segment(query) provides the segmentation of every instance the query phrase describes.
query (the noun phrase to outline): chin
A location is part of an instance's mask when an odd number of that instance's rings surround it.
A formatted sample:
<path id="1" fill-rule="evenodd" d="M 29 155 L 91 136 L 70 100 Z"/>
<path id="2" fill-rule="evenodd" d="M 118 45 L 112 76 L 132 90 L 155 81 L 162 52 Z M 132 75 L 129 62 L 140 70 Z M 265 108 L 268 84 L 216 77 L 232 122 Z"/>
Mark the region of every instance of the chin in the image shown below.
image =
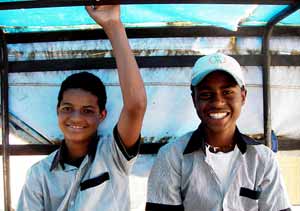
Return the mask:
<path id="1" fill-rule="evenodd" d="M 224 131 L 224 127 L 208 127 L 210 131 L 212 131 L 216 133 L 219 133 Z"/>
<path id="2" fill-rule="evenodd" d="M 225 130 L 226 130 L 226 124 L 205 124 L 205 127 L 211 131 L 216 132 L 221 132 Z"/>
<path id="3" fill-rule="evenodd" d="M 77 136 L 71 135 L 73 136 L 65 136 L 65 140 L 66 139 L 70 141 L 75 143 L 86 142 L 84 141 L 88 140 L 88 138 L 84 136 L 75 135 Z"/>

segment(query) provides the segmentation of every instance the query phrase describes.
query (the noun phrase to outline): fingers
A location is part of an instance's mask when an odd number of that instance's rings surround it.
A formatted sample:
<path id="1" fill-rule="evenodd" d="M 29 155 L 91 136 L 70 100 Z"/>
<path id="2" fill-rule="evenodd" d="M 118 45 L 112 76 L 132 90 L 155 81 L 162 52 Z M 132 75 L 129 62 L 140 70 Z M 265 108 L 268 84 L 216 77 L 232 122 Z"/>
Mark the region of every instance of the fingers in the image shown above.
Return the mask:
<path id="1" fill-rule="evenodd" d="M 96 13 L 94 12 L 97 11 L 102 10 L 100 9 L 104 6 L 102 5 L 87 5 L 89 6 L 85 6 L 86 11 L 91 15 Z"/>
<path id="2" fill-rule="evenodd" d="M 91 5 L 87 5 L 89 6 L 85 6 L 85 8 L 87 12 L 97 23 L 103 27 L 104 27 L 109 23 L 116 21 L 120 21 L 120 5 L 96 5 L 98 6 Z"/>
<path id="3" fill-rule="evenodd" d="M 98 10 L 96 9 L 102 6 L 100 5 L 87 5 L 89 6 L 85 6 L 85 7 L 87 11 L 92 12 L 94 10 Z M 102 0 L 93 0 L 96 2 L 100 2 Z"/>
<path id="4" fill-rule="evenodd" d="M 89 5 L 87 6 L 85 6 L 86 11 L 89 13 L 93 10 L 93 7 Z"/>
<path id="5" fill-rule="evenodd" d="M 98 9 L 99 8 L 104 6 L 102 5 L 89 5 L 85 6 L 85 7 L 88 12 L 93 12 L 93 11 Z"/>

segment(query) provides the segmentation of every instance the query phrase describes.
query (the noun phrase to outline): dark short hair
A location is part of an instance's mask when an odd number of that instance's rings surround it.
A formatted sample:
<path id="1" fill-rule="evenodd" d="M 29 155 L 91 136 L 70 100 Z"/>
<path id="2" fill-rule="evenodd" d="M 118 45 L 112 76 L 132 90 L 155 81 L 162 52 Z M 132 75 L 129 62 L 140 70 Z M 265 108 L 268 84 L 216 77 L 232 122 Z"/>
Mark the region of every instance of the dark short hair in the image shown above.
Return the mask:
<path id="1" fill-rule="evenodd" d="M 63 97 L 63 94 L 66 90 L 71 89 L 81 89 L 85 91 L 89 92 L 94 95 L 98 98 L 98 104 L 100 111 L 104 110 L 107 99 L 107 97 L 105 87 L 103 83 L 100 78 L 99 78 L 93 74 L 86 72 L 79 72 L 81 73 L 76 73 L 69 76 L 62 82 L 59 92 L 58 96 L 58 100 L 57 107 L 59 107 Z"/>

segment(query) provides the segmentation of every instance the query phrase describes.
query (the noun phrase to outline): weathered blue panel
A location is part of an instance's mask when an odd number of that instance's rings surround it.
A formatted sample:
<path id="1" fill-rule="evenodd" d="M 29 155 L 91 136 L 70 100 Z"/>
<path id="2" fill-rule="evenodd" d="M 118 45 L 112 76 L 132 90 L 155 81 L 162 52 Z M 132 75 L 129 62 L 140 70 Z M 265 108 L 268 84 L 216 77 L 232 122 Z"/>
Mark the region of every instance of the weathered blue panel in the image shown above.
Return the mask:
<path id="1" fill-rule="evenodd" d="M 272 17 L 287 6 L 265 5 L 245 5 L 199 4 L 175 5 L 177 4 L 161 5 L 154 5 L 122 5 L 122 11 L 121 16 L 123 23 L 127 26 L 166 26 L 171 24 L 194 25 L 212 25 L 229 29 L 230 30 L 236 30 L 239 25 L 264 25 Z M 39 31 L 47 31 L 65 29 L 78 29 L 98 27 L 92 19 L 87 14 L 83 6 L 77 6 L 75 7 L 41 8 L 33 9 L 4 10 L 0 11 L 0 26 L 8 32 Z M 294 25 L 300 25 L 299 11 L 295 14 L 281 22 L 281 24 Z"/>

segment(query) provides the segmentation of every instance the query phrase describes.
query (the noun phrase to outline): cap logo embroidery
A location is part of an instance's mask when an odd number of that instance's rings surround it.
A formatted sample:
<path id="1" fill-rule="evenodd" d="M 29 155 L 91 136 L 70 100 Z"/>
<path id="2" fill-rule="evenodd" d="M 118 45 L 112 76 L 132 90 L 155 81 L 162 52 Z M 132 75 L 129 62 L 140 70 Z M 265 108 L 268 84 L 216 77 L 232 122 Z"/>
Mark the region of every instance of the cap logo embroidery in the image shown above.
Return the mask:
<path id="1" fill-rule="evenodd" d="M 209 58 L 209 62 L 212 64 L 219 64 L 226 63 L 226 58 L 222 56 L 218 55 L 215 55 Z"/>

